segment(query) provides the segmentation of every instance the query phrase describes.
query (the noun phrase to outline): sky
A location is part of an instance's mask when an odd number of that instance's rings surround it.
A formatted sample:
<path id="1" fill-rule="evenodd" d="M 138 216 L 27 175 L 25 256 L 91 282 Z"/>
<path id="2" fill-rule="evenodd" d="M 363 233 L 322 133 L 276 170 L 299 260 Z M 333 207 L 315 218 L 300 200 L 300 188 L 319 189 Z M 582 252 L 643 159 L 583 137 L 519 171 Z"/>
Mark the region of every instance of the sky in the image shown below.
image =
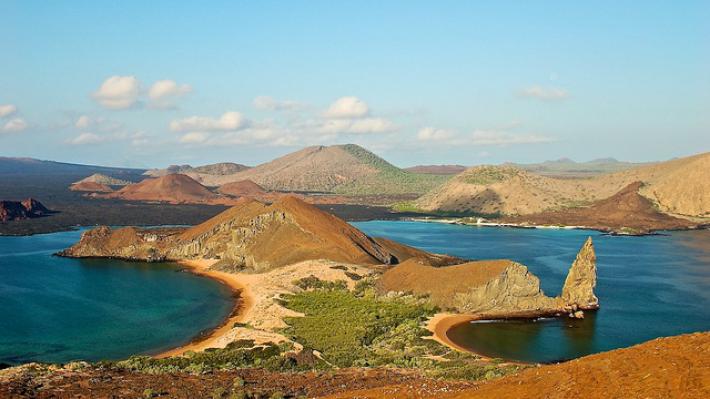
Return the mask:
<path id="1" fill-rule="evenodd" d="M 710 150 L 710 5 L 709 1 L 609 1 L 587 2 L 551 1 L 337 1 L 181 2 L 169 1 L 62 1 L 0 0 L 0 156 L 22 156 L 78 163 L 136 167 L 233 162 L 255 165 L 310 145 L 360 144 L 400 167 L 422 164 L 495 164 L 509 161 L 527 163 L 567 157 L 580 161 L 609 157 L 632 161 L 663 160 Z"/>

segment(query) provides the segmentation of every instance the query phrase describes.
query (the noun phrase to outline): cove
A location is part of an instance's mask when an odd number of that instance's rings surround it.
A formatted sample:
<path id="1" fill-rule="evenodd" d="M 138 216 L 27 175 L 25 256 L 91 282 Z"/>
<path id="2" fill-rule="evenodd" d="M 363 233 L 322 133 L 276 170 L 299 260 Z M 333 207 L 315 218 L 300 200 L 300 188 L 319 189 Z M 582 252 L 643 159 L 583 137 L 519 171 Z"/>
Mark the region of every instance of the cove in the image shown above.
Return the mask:
<path id="1" fill-rule="evenodd" d="M 450 254 L 471 259 L 507 258 L 525 264 L 541 281 L 541 288 L 549 295 L 559 295 L 568 269 L 587 236 L 592 236 L 596 250 L 598 279 L 596 291 L 601 307 L 596 313 L 588 312 L 585 320 L 553 319 L 463 323 L 451 328 L 447 334 L 453 342 L 472 351 L 491 357 L 530 362 L 555 362 L 613 349 L 631 346 L 654 338 L 692 332 L 710 330 L 710 230 L 667 232 L 663 234 L 637 237 L 611 236 L 588 230 L 527 229 L 467 226 L 405 221 L 371 221 L 353 224 L 370 235 L 385 237 L 429 251 Z"/>
<path id="2" fill-rule="evenodd" d="M 182 271 L 181 267 L 172 263 L 148 264 L 106 259 L 72 259 L 57 257 L 52 254 L 73 244 L 80 238 L 81 230 L 22 237 L 0 237 L 0 363 L 16 364 L 34 361 L 49 362 L 88 361 L 121 359 L 136 354 L 150 354 L 157 353 L 188 343 L 202 332 L 218 327 L 234 308 L 233 292 L 219 282 Z"/>

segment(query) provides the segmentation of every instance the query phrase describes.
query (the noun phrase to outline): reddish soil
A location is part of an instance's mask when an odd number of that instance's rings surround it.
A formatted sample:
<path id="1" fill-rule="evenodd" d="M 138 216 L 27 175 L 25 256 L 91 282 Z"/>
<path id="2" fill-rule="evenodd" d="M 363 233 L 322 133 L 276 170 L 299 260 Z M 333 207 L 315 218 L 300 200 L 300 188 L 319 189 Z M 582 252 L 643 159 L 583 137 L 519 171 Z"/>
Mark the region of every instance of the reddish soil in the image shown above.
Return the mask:
<path id="1" fill-rule="evenodd" d="M 69 188 L 72 191 L 95 192 L 98 193 L 110 193 L 115 191 L 108 186 L 97 182 L 82 181 L 77 183 L 72 184 Z"/>
<path id="2" fill-rule="evenodd" d="M 0 222 L 4 222 L 34 218 L 46 215 L 51 212 L 43 205 L 38 201 L 32 198 L 21 201 L 0 201 Z"/>
<path id="3" fill-rule="evenodd" d="M 453 398 L 479 398 L 502 399 L 535 398 L 563 399 L 570 398 L 602 399 L 617 398 L 693 398 L 703 399 L 710 396 L 710 333 L 706 332 L 652 340 L 636 346 L 588 356 L 564 363 L 527 369 L 517 374 L 486 382 L 474 387 L 455 392 L 431 394 L 413 384 L 393 384 L 388 387 L 351 391 L 334 395 L 329 398 Z"/>
<path id="4" fill-rule="evenodd" d="M 411 370 L 385 369 L 345 369 L 328 372 L 283 373 L 271 372 L 261 369 L 246 369 L 197 375 L 182 373 L 160 374 L 146 374 L 133 372 L 101 370 L 90 368 L 85 370 L 61 370 L 43 373 L 21 372 L 7 379 L 0 378 L 0 397 L 5 398 L 140 398 L 148 397 L 147 390 L 151 390 L 151 397 L 166 398 L 187 398 L 238 397 L 237 392 L 248 392 L 261 398 L 278 397 L 273 395 L 279 391 L 285 398 L 306 397 L 321 397 L 345 391 L 374 388 L 394 384 L 422 387 L 432 394 L 473 387 L 471 382 L 442 381 L 426 378 Z"/>
<path id="5" fill-rule="evenodd" d="M 678 218 L 659 212 L 650 200 L 638 193 L 643 186 L 642 182 L 634 182 L 609 198 L 598 201 L 587 207 L 570 208 L 527 215 L 503 218 L 503 222 L 510 223 L 536 225 L 554 225 L 583 226 L 603 231 L 624 232 L 639 234 L 645 234 L 657 230 L 668 230 L 692 228 L 698 225 L 688 220 Z"/>

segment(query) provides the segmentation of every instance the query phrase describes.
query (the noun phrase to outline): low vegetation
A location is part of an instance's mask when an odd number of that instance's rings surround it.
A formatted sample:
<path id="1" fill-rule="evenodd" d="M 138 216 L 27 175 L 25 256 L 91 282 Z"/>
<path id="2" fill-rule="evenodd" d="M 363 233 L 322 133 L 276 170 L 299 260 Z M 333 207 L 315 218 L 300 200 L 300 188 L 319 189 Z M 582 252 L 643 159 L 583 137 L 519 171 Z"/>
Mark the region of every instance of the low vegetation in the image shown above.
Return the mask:
<path id="1" fill-rule="evenodd" d="M 283 302 L 288 308 L 303 313 L 305 317 L 296 317 L 285 319 L 289 327 L 284 331 L 295 341 L 320 352 L 324 361 L 338 367 L 394 366 L 424 370 L 430 375 L 438 377 L 469 379 L 494 378 L 517 368 L 505 367 L 480 361 L 477 356 L 453 351 L 428 338 L 431 334 L 423 326 L 426 319 L 436 313 L 437 308 L 425 298 L 408 295 L 378 295 L 369 278 L 358 283 L 353 291 L 348 290 L 344 284 L 330 283 L 285 297 Z M 314 282 L 299 282 L 299 286 L 314 287 Z"/>
<path id="2" fill-rule="evenodd" d="M 426 298 L 400 294 L 384 296 L 377 294 L 369 277 L 359 281 L 353 290 L 348 290 L 345 281 L 327 282 L 311 277 L 295 282 L 304 291 L 282 298 L 282 304 L 293 310 L 304 313 L 304 317 L 286 318 L 288 326 L 283 332 L 305 348 L 298 353 L 292 343 L 256 345 L 250 340 L 242 340 L 231 343 L 225 349 L 209 349 L 203 352 L 190 352 L 186 356 L 157 359 L 149 356 L 134 356 L 122 361 L 97 363 L 98 368 L 155 374 L 184 372 L 194 374 L 202 374 L 244 368 L 261 368 L 273 371 L 293 371 L 320 370 L 348 367 L 391 367 L 416 368 L 431 377 L 474 380 L 495 378 L 516 370 L 517 366 L 506 366 L 484 361 L 474 355 L 454 351 L 428 338 L 431 334 L 422 326 L 426 319 L 438 310 Z"/>
<path id="3" fill-rule="evenodd" d="M 441 185 L 449 179 L 451 175 L 420 174 L 408 172 L 396 167 L 369 151 L 357 145 L 348 144 L 342 146 L 343 149 L 364 163 L 371 166 L 380 172 L 376 175 L 353 182 L 337 186 L 334 191 L 338 194 L 355 196 L 362 195 L 376 195 L 422 194 Z"/>
<path id="4" fill-rule="evenodd" d="M 504 181 L 514 176 L 518 173 L 515 169 L 483 166 L 482 167 L 476 168 L 468 172 L 464 172 L 459 178 L 464 182 L 468 184 L 483 185 L 487 185 Z"/>

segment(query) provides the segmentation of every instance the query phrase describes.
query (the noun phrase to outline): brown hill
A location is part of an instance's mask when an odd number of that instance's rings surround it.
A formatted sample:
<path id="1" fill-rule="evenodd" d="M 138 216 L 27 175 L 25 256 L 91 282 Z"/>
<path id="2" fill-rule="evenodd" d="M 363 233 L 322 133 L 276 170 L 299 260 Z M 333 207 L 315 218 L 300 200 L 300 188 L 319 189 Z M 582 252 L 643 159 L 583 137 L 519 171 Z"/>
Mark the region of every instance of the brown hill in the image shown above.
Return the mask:
<path id="1" fill-rule="evenodd" d="M 5 222 L 40 217 L 52 212 L 38 201 L 32 198 L 27 199 L 22 201 L 0 201 L 0 222 Z"/>
<path id="2" fill-rule="evenodd" d="M 521 224 L 538 225 L 562 225 L 583 226 L 599 230 L 636 234 L 646 234 L 652 231 L 661 230 L 683 229 L 696 227 L 697 224 L 685 219 L 681 219 L 659 212 L 651 200 L 639 194 L 639 191 L 643 189 L 644 184 L 640 182 L 634 182 L 612 196 L 594 203 L 590 206 L 564 209 L 522 216 L 503 218 L 504 222 Z"/>
<path id="3" fill-rule="evenodd" d="M 555 208 L 569 205 L 575 201 L 585 201 L 593 198 L 584 194 L 581 181 L 556 179 L 537 175 L 512 166 L 475 166 L 457 175 L 443 185 L 419 198 L 415 203 L 418 207 L 426 211 L 440 211 L 469 212 L 481 214 L 526 214 L 538 212 L 544 209 Z"/>
<path id="4" fill-rule="evenodd" d="M 88 181 L 81 181 L 72 184 L 69 188 L 72 191 L 92 192 L 101 193 L 110 193 L 115 191 L 112 188 L 104 184 Z"/>
<path id="5" fill-rule="evenodd" d="M 138 183 L 129 185 L 113 193 L 103 195 L 104 198 L 115 198 L 124 200 L 139 201 L 150 201 L 171 203 L 175 204 L 186 203 L 216 203 L 220 198 L 204 186 L 188 176 L 180 174 L 171 174 L 162 177 L 146 179 Z"/>
<path id="6" fill-rule="evenodd" d="M 263 271 L 306 260 L 324 259 L 341 262 L 370 265 L 397 263 L 402 260 L 394 255 L 427 257 L 426 253 L 417 250 L 403 251 L 400 246 L 390 250 L 386 245 L 386 241 L 377 242 L 342 220 L 294 197 L 284 196 L 270 206 L 244 197 L 236 205 L 201 224 L 188 229 L 149 229 L 125 228 L 113 230 L 107 227 L 101 227 L 84 233 L 79 243 L 64 251 L 63 255 L 75 257 L 111 257 L 140 260 L 220 259 L 216 267 L 226 270 L 240 270 Z M 432 255 L 432 262 L 439 261 L 439 257 Z"/>
<path id="7" fill-rule="evenodd" d="M 466 166 L 458 165 L 416 165 L 416 166 L 405 168 L 404 170 L 414 173 L 428 174 L 449 175 L 454 175 L 463 172 L 468 168 Z"/>
<path id="8" fill-rule="evenodd" d="M 222 194 L 238 197 L 258 197 L 263 195 L 267 193 L 262 187 L 250 180 L 243 180 L 235 182 L 228 183 L 223 185 L 218 188 L 218 192 Z"/>
<path id="9" fill-rule="evenodd" d="M 421 194 L 445 181 L 447 177 L 411 173 L 398 168 L 362 147 L 352 144 L 308 147 L 245 171 L 230 175 L 218 176 L 202 176 L 202 183 L 211 186 L 220 186 L 226 183 L 250 179 L 268 190 L 306 192 L 329 192 L 352 195 L 383 194 Z"/>
<path id="10" fill-rule="evenodd" d="M 415 204 L 420 208 L 429 211 L 448 211 L 510 215 L 526 215 L 564 207 L 586 205 L 611 196 L 630 184 L 639 181 L 645 183 L 639 193 L 653 202 L 662 212 L 699 217 L 710 217 L 710 152 L 697 155 L 638 167 L 589 179 L 570 179 L 554 178 L 537 175 L 512 166 L 480 166 L 469 169 L 453 178 L 442 186 L 431 191 L 418 199 Z"/>

